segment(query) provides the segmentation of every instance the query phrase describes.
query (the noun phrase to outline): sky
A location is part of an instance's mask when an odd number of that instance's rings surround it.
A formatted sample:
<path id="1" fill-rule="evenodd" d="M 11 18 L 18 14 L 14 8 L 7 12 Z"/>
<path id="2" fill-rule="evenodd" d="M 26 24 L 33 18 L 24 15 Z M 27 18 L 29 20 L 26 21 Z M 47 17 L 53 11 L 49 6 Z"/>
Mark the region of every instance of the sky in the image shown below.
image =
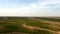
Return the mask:
<path id="1" fill-rule="evenodd" d="M 0 0 L 0 16 L 60 16 L 60 0 Z"/>

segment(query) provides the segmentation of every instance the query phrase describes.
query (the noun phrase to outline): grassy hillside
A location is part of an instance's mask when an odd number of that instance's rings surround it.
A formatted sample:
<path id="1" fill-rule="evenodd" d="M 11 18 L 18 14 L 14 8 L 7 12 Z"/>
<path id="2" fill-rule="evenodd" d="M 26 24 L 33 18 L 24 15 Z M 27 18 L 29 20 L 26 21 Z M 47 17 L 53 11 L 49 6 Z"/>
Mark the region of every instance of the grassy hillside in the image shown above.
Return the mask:
<path id="1" fill-rule="evenodd" d="M 10 34 L 8 33 L 13 34 L 17 34 L 15 33 L 20 34 L 60 34 L 60 19 L 54 19 L 57 17 L 53 18 L 43 17 L 0 17 L 0 34 Z"/>

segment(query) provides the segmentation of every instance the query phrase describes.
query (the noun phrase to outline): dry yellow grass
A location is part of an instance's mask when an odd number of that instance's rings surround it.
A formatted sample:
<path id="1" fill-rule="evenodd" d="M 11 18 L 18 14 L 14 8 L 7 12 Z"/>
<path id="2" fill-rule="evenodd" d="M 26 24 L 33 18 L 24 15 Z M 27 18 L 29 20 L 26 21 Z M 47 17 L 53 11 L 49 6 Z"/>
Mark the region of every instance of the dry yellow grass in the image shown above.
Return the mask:
<path id="1" fill-rule="evenodd" d="M 33 26 L 26 25 L 26 23 L 22 24 L 22 26 L 26 28 L 27 28 L 32 31 L 34 31 L 36 29 L 40 30 L 44 30 L 49 31 L 55 33 L 60 33 L 58 32 L 47 29 L 43 28 L 41 28 Z"/>

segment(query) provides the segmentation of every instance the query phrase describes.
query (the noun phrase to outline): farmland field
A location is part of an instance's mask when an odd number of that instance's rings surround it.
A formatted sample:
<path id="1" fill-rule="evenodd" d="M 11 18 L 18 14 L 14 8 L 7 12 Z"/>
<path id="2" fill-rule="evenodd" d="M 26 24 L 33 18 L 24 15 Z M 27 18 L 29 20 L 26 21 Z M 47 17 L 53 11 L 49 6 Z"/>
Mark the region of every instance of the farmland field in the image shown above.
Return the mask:
<path id="1" fill-rule="evenodd" d="M 0 17 L 0 34 L 60 34 L 60 17 Z"/>

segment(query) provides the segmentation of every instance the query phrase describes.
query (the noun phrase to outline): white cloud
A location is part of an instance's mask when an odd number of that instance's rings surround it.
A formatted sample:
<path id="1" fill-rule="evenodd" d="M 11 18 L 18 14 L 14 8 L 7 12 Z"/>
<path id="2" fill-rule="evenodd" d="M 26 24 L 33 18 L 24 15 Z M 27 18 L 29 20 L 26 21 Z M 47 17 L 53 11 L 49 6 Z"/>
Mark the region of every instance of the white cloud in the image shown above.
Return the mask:
<path id="1" fill-rule="evenodd" d="M 57 12 L 54 10 L 53 9 L 55 8 L 51 8 L 49 9 L 50 6 L 46 7 L 46 5 L 51 4 L 55 4 L 59 1 L 53 0 L 46 0 L 41 2 L 39 1 L 38 0 L 37 5 L 36 3 L 28 4 L 20 5 L 16 5 L 15 8 L 0 8 L 0 15 L 10 16 L 8 15 L 13 16 L 60 16 L 59 12 Z M 60 3 L 59 2 L 59 4 L 60 4 Z"/>

